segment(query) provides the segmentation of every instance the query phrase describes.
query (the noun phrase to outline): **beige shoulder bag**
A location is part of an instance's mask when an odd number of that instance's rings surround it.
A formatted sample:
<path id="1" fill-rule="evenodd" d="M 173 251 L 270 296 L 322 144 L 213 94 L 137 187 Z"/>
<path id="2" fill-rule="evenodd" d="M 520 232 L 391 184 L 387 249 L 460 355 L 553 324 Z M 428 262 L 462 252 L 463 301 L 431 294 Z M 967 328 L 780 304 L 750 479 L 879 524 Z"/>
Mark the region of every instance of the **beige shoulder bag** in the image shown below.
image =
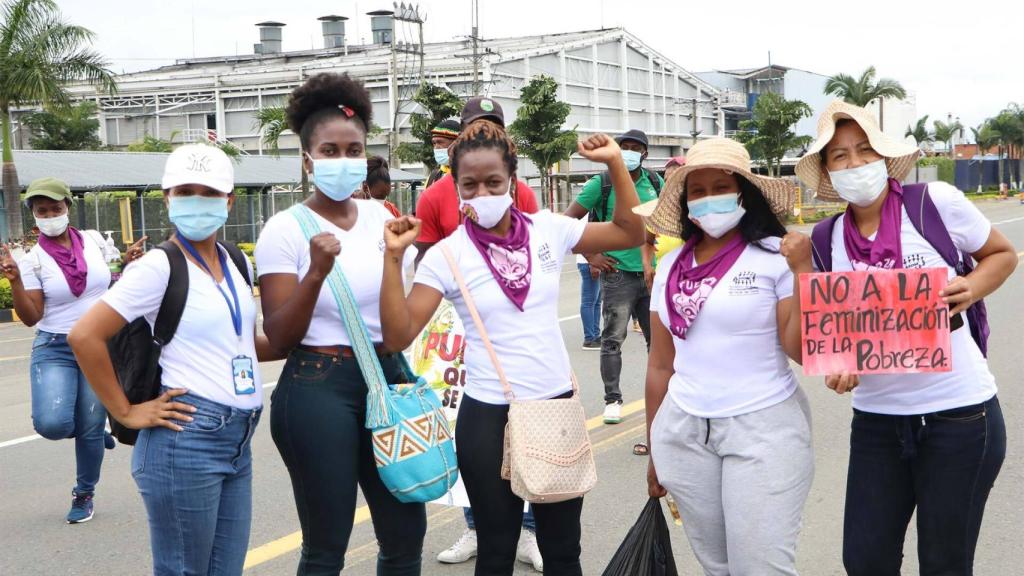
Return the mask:
<path id="1" fill-rule="evenodd" d="M 576 378 L 572 376 L 573 394 L 570 398 L 523 401 L 516 400 L 510 385 L 500 364 L 468 288 L 448 246 L 441 244 L 441 248 L 457 282 L 467 306 L 489 354 L 510 405 L 504 440 L 504 455 L 501 473 L 503 479 L 510 480 L 513 493 L 530 503 L 554 503 L 581 497 L 595 486 L 597 479 L 596 469 L 582 405 L 579 399 Z"/>

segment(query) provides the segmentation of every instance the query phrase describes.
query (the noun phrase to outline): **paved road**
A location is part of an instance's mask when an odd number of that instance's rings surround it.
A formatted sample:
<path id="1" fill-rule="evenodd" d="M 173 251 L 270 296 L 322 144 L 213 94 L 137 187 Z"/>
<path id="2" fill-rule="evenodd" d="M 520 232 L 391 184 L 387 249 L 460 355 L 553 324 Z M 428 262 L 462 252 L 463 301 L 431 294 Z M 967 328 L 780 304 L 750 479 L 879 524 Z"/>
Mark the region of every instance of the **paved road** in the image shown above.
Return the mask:
<path id="1" fill-rule="evenodd" d="M 95 520 L 82 526 L 63 525 L 74 476 L 74 449 L 71 441 L 20 440 L 33 437 L 27 369 L 32 332 L 20 325 L 2 325 L 0 333 L 0 575 L 142 575 L 149 570 L 148 534 L 143 507 L 129 473 L 130 450 L 124 447 L 108 452 L 97 494 Z M 977 558 L 978 575 L 1017 575 L 1024 560 L 1019 531 L 1024 506 L 1019 490 L 1024 481 L 1024 463 L 1018 448 L 1024 441 L 1024 392 L 1021 388 L 1024 305 L 1024 270 L 1018 270 L 998 293 L 989 299 L 991 325 L 990 364 L 999 384 L 1009 435 L 1008 458 L 989 502 Z M 631 334 L 624 348 L 623 389 L 630 414 L 619 426 L 592 424 L 601 482 L 584 505 L 584 574 L 600 574 L 646 500 L 645 459 L 631 455 L 631 445 L 643 437 L 643 417 L 640 403 L 646 360 L 640 336 Z M 849 400 L 825 390 L 820 378 L 801 378 L 813 407 L 817 474 L 807 505 L 799 553 L 799 566 L 803 575 L 842 575 L 841 557 L 842 515 L 850 413 Z M 254 516 L 247 575 L 293 574 L 299 542 L 298 527 L 287 476 L 264 421 L 254 438 Z M 580 351 L 581 327 L 578 318 L 579 281 L 574 268 L 566 268 L 560 301 L 561 325 L 576 370 L 583 384 L 583 398 L 588 414 L 600 415 L 603 392 L 599 375 L 597 353 Z M 472 563 L 451 567 L 438 564 L 432 559 L 461 533 L 463 526 L 460 511 L 430 505 L 423 574 L 433 575 L 472 575 Z M 376 546 L 367 512 L 361 507 L 351 541 L 346 574 L 373 575 Z M 1010 201 L 985 203 L 981 209 L 1024 251 L 1024 207 Z M 673 529 L 673 547 L 683 574 L 700 573 L 681 529 Z M 906 573 L 917 573 L 913 527 L 907 547 Z M 282 364 L 275 363 L 262 366 L 265 382 L 275 382 Z M 532 572 L 520 564 L 517 575 Z"/>

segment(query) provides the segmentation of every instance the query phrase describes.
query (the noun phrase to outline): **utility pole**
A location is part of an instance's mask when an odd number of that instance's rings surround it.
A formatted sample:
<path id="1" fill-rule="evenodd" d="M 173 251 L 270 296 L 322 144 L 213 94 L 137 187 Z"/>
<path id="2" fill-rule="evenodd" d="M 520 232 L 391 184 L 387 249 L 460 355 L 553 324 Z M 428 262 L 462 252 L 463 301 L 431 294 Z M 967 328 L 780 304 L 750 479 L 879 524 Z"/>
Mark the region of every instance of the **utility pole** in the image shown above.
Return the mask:
<path id="1" fill-rule="evenodd" d="M 473 80 L 472 87 L 473 95 L 479 95 L 481 86 L 479 78 L 481 59 L 479 53 L 479 48 L 478 44 L 479 36 L 479 9 L 478 0 L 472 0 L 472 31 L 473 55 L 472 59 L 473 65 Z"/>

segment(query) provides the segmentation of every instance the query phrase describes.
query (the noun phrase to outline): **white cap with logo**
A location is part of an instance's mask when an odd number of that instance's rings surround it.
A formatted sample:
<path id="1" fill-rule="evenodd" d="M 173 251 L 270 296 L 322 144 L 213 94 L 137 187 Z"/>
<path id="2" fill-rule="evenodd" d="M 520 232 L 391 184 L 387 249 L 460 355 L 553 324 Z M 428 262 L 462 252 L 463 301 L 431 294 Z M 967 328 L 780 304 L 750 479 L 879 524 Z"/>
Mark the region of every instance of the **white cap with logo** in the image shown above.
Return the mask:
<path id="1" fill-rule="evenodd" d="M 188 144 L 175 149 L 167 160 L 161 186 L 165 190 L 178 186 L 190 184 L 203 185 L 223 193 L 232 193 L 234 186 L 234 167 L 232 162 L 226 154 L 218 148 L 210 145 L 200 144 Z"/>

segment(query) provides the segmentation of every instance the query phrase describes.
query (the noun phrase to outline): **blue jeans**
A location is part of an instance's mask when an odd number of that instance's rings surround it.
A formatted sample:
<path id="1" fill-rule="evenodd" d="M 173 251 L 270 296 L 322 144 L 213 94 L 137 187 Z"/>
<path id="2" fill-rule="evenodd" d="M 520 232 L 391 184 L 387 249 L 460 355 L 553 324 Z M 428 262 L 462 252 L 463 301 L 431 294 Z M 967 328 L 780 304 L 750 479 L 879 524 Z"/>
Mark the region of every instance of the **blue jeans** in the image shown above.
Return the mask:
<path id="1" fill-rule="evenodd" d="M 585 341 L 594 341 L 601 337 L 601 287 L 599 279 L 595 279 L 591 276 L 589 264 L 578 264 L 582 282 L 581 287 L 581 300 L 580 313 L 582 321 Z"/>
<path id="2" fill-rule="evenodd" d="M 536 532 L 536 526 L 532 511 L 532 506 L 527 509 L 523 516 L 522 527 L 532 532 Z M 467 526 L 471 530 L 475 530 L 475 524 L 473 516 L 472 509 L 468 507 L 463 508 L 464 516 Z"/>
<path id="3" fill-rule="evenodd" d="M 901 567 L 904 539 L 908 524 L 916 508 L 920 572 L 923 576 L 972 575 L 975 550 L 989 491 L 999 473 L 1006 451 L 1006 431 L 998 399 L 994 397 L 984 403 L 925 415 L 895 416 L 855 411 L 852 426 L 844 527 L 843 562 L 849 576 L 899 576 Z"/>
<path id="4" fill-rule="evenodd" d="M 299 576 L 336 576 L 343 568 L 357 502 L 357 486 L 361 489 L 368 506 L 379 547 L 376 573 L 381 576 L 419 576 L 421 569 L 423 540 L 426 530 L 425 504 L 399 502 L 382 482 L 375 463 L 370 432 L 365 426 L 367 386 L 356 359 L 330 356 L 296 348 L 291 352 L 272 396 L 271 413 L 271 434 L 289 473 L 302 533 L 302 548 L 297 571 Z M 402 382 L 403 370 L 397 354 L 379 357 L 388 382 Z"/>
<path id="5" fill-rule="evenodd" d="M 106 411 L 88 383 L 67 343 L 66 335 L 39 331 L 33 343 L 30 364 L 32 408 L 32 418 L 34 429 L 45 438 L 53 440 L 75 438 L 77 477 L 75 490 L 80 494 L 93 493 L 99 479 L 104 453 L 104 426 L 106 418 Z"/>
<path id="6" fill-rule="evenodd" d="M 261 410 L 240 410 L 187 393 L 176 400 L 196 407 L 192 422 L 182 423 L 183 431 L 178 432 L 162 427 L 144 429 L 140 433 L 132 455 L 131 470 L 147 510 L 155 576 L 180 576 L 184 574 L 200 576 L 241 575 L 248 546 L 252 512 L 252 466 L 251 441 L 260 417 Z"/>

